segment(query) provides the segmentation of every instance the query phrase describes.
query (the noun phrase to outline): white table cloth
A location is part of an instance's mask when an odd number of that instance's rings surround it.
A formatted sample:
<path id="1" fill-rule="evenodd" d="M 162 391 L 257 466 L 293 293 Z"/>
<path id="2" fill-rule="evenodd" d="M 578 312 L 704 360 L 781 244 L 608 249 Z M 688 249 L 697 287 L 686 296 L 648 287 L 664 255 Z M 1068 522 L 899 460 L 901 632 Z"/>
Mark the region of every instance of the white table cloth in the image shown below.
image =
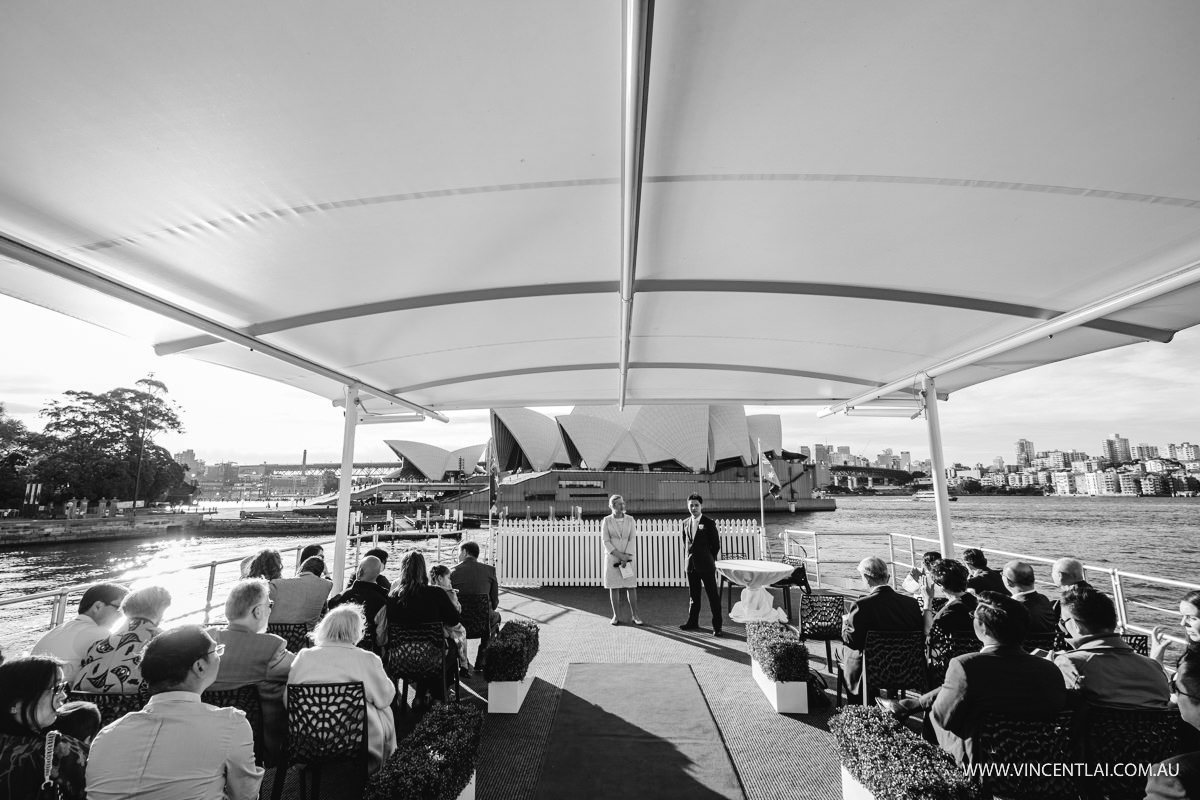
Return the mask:
<path id="1" fill-rule="evenodd" d="M 784 563 L 748 559 L 744 560 L 719 560 L 714 563 L 719 573 L 731 582 L 745 587 L 742 591 L 740 600 L 733 607 L 729 614 L 731 620 L 741 623 L 756 621 L 788 621 L 784 611 L 773 606 L 773 598 L 766 587 L 792 574 L 794 566 Z"/>

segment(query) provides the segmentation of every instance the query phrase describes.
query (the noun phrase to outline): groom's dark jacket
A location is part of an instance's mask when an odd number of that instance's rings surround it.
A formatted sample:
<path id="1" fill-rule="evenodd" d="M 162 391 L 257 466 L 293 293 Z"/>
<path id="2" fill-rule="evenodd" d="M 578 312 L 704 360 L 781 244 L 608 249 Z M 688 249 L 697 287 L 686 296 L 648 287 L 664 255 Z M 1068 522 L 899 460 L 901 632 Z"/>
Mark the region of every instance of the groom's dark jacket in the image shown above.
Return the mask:
<path id="1" fill-rule="evenodd" d="M 693 541 L 687 547 L 688 554 L 686 572 L 715 573 L 715 561 L 721 549 L 719 533 L 715 521 L 707 516 L 702 514 L 699 520 L 696 534 Z M 682 521 L 681 530 L 683 541 L 687 544 L 692 519 L 690 515 Z"/>

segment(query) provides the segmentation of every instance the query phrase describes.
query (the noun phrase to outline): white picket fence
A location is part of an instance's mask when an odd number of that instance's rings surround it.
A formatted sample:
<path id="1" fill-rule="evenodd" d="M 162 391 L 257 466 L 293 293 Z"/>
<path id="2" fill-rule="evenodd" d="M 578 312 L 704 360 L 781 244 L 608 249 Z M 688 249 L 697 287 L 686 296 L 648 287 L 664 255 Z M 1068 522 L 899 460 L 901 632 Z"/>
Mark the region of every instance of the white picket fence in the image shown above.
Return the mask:
<path id="1" fill-rule="evenodd" d="M 516 519 L 496 526 L 495 546 L 500 584 L 514 586 L 600 586 L 604 555 L 600 533 L 600 520 L 525 521 Z M 679 518 L 637 519 L 637 531 L 633 547 L 639 586 L 686 587 L 686 547 Z M 757 520 L 727 520 L 717 518 L 721 540 L 721 558 L 759 558 L 762 551 L 762 532 Z"/>

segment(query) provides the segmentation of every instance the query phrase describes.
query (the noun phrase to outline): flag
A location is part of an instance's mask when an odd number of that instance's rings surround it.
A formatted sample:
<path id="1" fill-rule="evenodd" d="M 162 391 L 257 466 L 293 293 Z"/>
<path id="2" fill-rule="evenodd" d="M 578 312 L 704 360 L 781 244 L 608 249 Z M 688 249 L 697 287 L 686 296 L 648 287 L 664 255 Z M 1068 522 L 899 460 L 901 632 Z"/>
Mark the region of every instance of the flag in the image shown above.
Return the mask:
<path id="1" fill-rule="evenodd" d="M 489 480 L 489 506 L 492 514 L 497 513 L 498 507 L 498 497 L 499 467 L 493 440 L 489 446 L 488 466 Z"/>
<path id="2" fill-rule="evenodd" d="M 778 498 L 781 493 L 782 485 L 770 461 L 765 454 L 760 454 L 760 467 L 762 478 L 770 485 L 769 492 L 773 498 Z"/>

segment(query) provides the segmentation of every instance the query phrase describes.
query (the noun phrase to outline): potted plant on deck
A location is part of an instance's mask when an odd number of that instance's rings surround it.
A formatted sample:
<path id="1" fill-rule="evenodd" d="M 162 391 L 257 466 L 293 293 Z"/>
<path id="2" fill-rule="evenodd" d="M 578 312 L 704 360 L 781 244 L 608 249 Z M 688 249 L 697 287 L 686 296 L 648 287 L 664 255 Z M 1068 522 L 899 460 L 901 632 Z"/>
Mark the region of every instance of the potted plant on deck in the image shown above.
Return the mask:
<path id="1" fill-rule="evenodd" d="M 437 706 L 420 721 L 410 735 L 401 740 L 396 751 L 368 782 L 365 800 L 475 800 L 475 775 L 484 716 L 476 707 L 463 703 L 445 703 Z"/>
<path id="2" fill-rule="evenodd" d="M 752 622 L 747 625 L 747 639 L 752 665 L 752 675 L 775 710 L 780 713 L 798 713 L 805 714 L 809 712 L 808 684 L 810 675 L 808 650 L 796 631 L 786 624 L 775 622 Z"/>
<path id="3" fill-rule="evenodd" d="M 488 685 L 488 713 L 518 713 L 531 682 L 527 674 L 529 666 L 539 648 L 538 629 L 536 623 L 524 621 L 508 621 L 488 644 L 483 672 Z"/>

